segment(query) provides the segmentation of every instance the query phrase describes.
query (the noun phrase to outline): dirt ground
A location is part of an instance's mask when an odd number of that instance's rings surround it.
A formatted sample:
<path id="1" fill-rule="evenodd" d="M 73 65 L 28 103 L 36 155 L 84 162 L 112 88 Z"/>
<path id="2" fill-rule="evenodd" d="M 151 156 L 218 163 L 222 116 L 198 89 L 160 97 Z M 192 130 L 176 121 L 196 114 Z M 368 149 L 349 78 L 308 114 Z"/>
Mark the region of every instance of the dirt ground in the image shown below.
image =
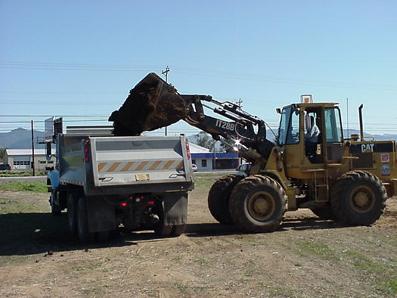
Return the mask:
<path id="1" fill-rule="evenodd" d="M 186 234 L 177 238 L 157 239 L 151 231 L 117 235 L 107 244 L 84 246 L 77 244 L 67 232 L 66 216 L 52 217 L 48 212 L 47 194 L 20 192 L 0 192 L 0 297 L 40 297 L 79 296 L 100 297 L 104 296 L 121 297 L 204 297 L 213 296 L 236 297 L 246 296 L 253 297 L 397 297 L 397 199 L 388 199 L 386 213 L 376 224 L 370 227 L 342 227 L 331 221 L 320 220 L 308 210 L 287 213 L 281 229 L 276 232 L 264 234 L 240 234 L 231 227 L 217 224 L 207 209 L 207 197 L 208 189 L 214 177 L 204 176 L 197 178 L 197 188 L 190 194 L 189 209 L 189 222 Z"/>

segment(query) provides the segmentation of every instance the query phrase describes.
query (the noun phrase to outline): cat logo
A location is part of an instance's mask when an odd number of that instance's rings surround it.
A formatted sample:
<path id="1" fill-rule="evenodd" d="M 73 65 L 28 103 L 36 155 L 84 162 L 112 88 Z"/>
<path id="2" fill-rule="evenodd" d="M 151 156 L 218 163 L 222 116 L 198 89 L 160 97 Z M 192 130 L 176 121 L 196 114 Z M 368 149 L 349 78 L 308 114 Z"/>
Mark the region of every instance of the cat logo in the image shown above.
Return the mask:
<path id="1" fill-rule="evenodd" d="M 373 152 L 374 144 L 362 144 L 361 147 L 361 152 L 364 153 Z"/>

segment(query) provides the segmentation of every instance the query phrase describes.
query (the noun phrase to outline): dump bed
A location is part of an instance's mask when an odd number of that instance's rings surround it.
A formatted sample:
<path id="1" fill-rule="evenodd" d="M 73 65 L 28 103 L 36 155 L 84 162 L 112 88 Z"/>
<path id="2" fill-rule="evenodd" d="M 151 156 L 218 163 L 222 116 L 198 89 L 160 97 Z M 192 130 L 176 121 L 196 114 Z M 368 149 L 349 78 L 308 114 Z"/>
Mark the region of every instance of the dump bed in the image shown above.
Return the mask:
<path id="1" fill-rule="evenodd" d="M 72 184 L 84 186 L 86 194 L 133 192 L 157 192 L 187 190 L 193 186 L 190 154 L 187 141 L 184 136 L 172 137 L 148 137 L 144 136 L 126 137 L 120 137 L 112 136 L 100 137 L 69 135 L 60 136 L 58 152 L 60 163 L 60 184 Z"/>

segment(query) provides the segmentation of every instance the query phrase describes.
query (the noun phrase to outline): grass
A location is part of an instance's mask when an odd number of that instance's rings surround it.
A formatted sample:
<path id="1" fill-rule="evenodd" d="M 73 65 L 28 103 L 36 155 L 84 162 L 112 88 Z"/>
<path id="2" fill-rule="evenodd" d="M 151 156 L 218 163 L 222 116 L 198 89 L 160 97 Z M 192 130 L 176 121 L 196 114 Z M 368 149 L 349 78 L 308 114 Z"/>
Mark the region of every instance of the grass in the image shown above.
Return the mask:
<path id="1" fill-rule="evenodd" d="M 9 182 L 1 184 L 0 185 L 0 190 L 7 191 L 26 191 L 42 193 L 46 193 L 47 191 L 47 187 L 46 182 L 42 181 L 28 182 L 20 182 L 16 181 L 14 182 Z"/>
<path id="2" fill-rule="evenodd" d="M 212 174 L 211 174 L 206 173 L 208 174 L 195 174 L 194 178 L 195 180 L 195 187 L 198 189 L 202 189 L 209 190 L 213 183 L 218 179 L 228 174 L 223 173 L 223 174 L 216 173 Z"/>
<path id="3" fill-rule="evenodd" d="M 11 171 L 0 171 L 0 177 L 21 177 L 32 176 L 32 171 L 30 170 L 26 171 L 20 170 L 13 170 Z M 37 171 L 36 172 L 36 176 L 41 176 L 45 175 L 45 172 L 41 170 Z"/>
<path id="4" fill-rule="evenodd" d="M 329 247 L 329 246 L 325 244 L 320 242 L 316 242 L 312 240 L 313 241 L 301 241 L 297 242 L 298 253 L 304 256 L 308 255 L 312 255 L 322 258 L 320 259 L 331 260 L 339 260 L 339 258 L 334 250 Z"/>
<path id="5" fill-rule="evenodd" d="M 386 290 L 388 292 L 393 295 L 397 295 L 397 277 L 396 277 L 389 280 L 385 283 L 383 284 L 382 288 Z"/>

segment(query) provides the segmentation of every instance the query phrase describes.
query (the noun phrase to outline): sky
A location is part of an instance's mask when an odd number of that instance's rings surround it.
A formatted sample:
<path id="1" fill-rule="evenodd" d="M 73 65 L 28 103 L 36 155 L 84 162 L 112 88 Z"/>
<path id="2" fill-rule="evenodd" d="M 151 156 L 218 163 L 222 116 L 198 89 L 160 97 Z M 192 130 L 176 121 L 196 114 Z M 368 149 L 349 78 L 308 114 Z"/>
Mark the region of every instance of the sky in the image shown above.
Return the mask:
<path id="1" fill-rule="evenodd" d="M 273 127 L 277 126 L 279 118 L 274 109 L 300 100 L 301 94 L 312 94 L 316 102 L 339 102 L 342 110 L 344 127 L 358 128 L 357 106 L 364 104 L 364 129 L 371 133 L 397 133 L 397 1 L 211 1 L 133 1 L 112 1 L 0 0 L 0 133 L 19 127 L 29 128 L 31 119 L 35 120 L 35 128 L 44 129 L 43 121 L 48 115 L 63 116 L 67 125 L 107 125 L 106 118 L 123 103 L 131 88 L 149 72 L 159 73 L 169 65 L 169 81 L 180 93 L 208 94 L 219 100 L 242 100 L 244 110 L 263 119 Z M 168 129 L 170 134 L 193 133 L 195 129 L 179 122 Z M 349 103 L 347 124 L 347 98 Z"/>

